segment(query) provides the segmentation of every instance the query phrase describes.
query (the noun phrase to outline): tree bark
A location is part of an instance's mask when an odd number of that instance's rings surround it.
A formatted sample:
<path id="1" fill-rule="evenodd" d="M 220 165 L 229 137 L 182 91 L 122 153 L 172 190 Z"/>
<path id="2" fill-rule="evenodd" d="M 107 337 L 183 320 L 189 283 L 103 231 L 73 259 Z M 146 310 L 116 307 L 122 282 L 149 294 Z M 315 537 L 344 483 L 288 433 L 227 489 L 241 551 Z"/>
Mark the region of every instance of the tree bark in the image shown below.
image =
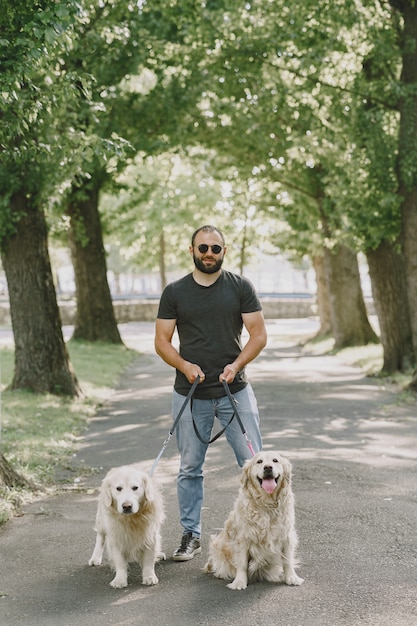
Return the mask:
<path id="1" fill-rule="evenodd" d="M 369 322 L 361 288 L 358 264 L 356 255 L 344 245 L 338 245 L 334 251 L 324 249 L 324 266 L 329 288 L 332 329 L 335 340 L 335 348 L 340 349 L 346 347 L 365 345 L 369 343 L 375 343 L 379 341 Z"/>
<path id="2" fill-rule="evenodd" d="M 399 132 L 397 166 L 397 173 L 399 184 L 398 194 L 402 199 L 401 211 L 402 223 L 401 243 L 405 262 L 408 304 L 412 335 L 412 343 L 415 357 L 417 357 L 417 243 L 416 235 L 417 229 L 417 148 L 415 139 L 417 135 L 417 6 L 414 0 L 390 0 L 391 5 L 402 14 L 403 22 L 403 29 L 399 40 L 402 59 L 402 69 L 400 78 L 401 96 L 399 103 L 400 123 Z M 409 386 L 413 390 L 417 390 L 417 369 Z"/>
<path id="3" fill-rule="evenodd" d="M 0 454 L 0 486 L 4 488 L 28 488 L 33 491 L 38 490 L 38 487 L 34 483 L 30 481 L 14 470 L 3 454 Z"/>
<path id="4" fill-rule="evenodd" d="M 417 256 L 417 187 L 413 194 L 404 194 L 404 200 L 402 210 L 402 240 L 406 271 L 406 277 L 408 301 L 408 307 L 411 325 L 412 335 L 412 342 L 414 353 L 417 356 Z"/>
<path id="5" fill-rule="evenodd" d="M 73 188 L 69 201 L 68 208 L 70 219 L 70 246 L 74 268 L 76 291 L 77 307 L 73 339 L 82 339 L 88 341 L 99 341 L 117 344 L 123 344 L 118 328 L 113 306 L 107 275 L 106 253 L 104 247 L 100 217 L 98 208 L 99 188 L 91 184 L 87 184 L 81 189 Z"/>
<path id="6" fill-rule="evenodd" d="M 415 394 L 417 391 L 417 370 L 415 370 L 415 371 L 408 387 L 410 391 L 414 392 Z"/>
<path id="7" fill-rule="evenodd" d="M 389 373 L 409 370 L 415 360 L 412 345 L 412 337 L 407 297 L 404 262 L 401 254 L 397 253 L 389 242 L 383 240 L 375 250 L 370 250 L 366 252 L 370 275 L 374 302 L 380 326 L 380 337 L 384 353 L 382 372 Z"/>
<path id="8" fill-rule="evenodd" d="M 76 396 L 79 392 L 79 386 L 71 365 L 62 332 L 61 321 L 53 280 L 47 242 L 47 229 L 44 213 L 35 206 L 31 205 L 22 191 L 12 199 L 12 213 L 23 216 L 16 223 L 16 232 L 3 243 L 2 260 L 8 284 L 11 317 L 15 348 L 15 369 L 11 389 L 25 389 L 39 393 L 50 393 L 61 395 Z"/>
<path id="9" fill-rule="evenodd" d="M 318 312 L 320 323 L 320 328 L 317 334 L 318 337 L 332 334 L 331 312 L 330 307 L 330 299 L 324 266 L 323 256 L 316 255 L 312 259 L 313 267 L 315 271 L 317 288 L 317 300 Z"/>

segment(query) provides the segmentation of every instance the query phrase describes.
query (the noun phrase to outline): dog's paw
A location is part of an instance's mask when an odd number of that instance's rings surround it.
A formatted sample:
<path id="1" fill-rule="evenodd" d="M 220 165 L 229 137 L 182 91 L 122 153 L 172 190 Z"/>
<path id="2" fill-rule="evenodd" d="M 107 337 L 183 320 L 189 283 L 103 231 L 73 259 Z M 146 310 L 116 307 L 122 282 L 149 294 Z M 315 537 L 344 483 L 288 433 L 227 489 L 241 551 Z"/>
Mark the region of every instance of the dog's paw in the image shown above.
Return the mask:
<path id="1" fill-rule="evenodd" d="M 154 559 L 158 562 L 161 561 L 165 561 L 166 559 L 166 554 L 162 552 L 160 552 L 156 555 L 156 559 Z"/>
<path id="2" fill-rule="evenodd" d="M 116 575 L 113 580 L 109 583 L 114 589 L 121 588 L 127 587 L 127 577 L 119 575 L 116 574 Z"/>
<path id="3" fill-rule="evenodd" d="M 150 586 L 151 585 L 155 585 L 159 583 L 159 580 L 155 573 L 153 573 L 142 577 L 144 578 L 142 580 L 142 585 L 146 585 Z"/>
<path id="4" fill-rule="evenodd" d="M 235 578 L 232 582 L 227 585 L 228 588 L 234 590 L 243 590 L 247 588 L 247 581 L 241 580 Z"/>
<path id="5" fill-rule="evenodd" d="M 208 561 L 205 565 L 203 569 L 204 572 L 207 573 L 212 573 L 212 566 L 210 561 Z"/>
<path id="6" fill-rule="evenodd" d="M 97 557 L 92 556 L 88 562 L 88 565 L 91 566 L 98 566 L 102 565 L 102 558 L 95 558 Z"/>
<path id="7" fill-rule="evenodd" d="M 294 574 L 287 576 L 285 580 L 286 584 L 292 586 L 297 586 L 301 585 L 304 581 L 304 579 L 300 577 L 296 574 L 294 572 Z"/>

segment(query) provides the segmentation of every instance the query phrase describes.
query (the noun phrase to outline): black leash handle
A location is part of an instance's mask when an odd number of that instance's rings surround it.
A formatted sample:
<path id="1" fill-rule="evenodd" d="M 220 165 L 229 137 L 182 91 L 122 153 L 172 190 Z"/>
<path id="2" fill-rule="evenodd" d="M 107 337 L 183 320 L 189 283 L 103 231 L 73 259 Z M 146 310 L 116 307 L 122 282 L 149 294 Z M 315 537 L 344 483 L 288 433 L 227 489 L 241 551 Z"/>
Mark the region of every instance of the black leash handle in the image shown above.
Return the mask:
<path id="1" fill-rule="evenodd" d="M 253 457 L 255 454 L 254 449 L 245 429 L 237 409 L 237 403 L 230 391 L 227 381 L 223 380 L 222 383 L 230 402 L 234 412 L 227 425 L 220 431 L 209 441 L 204 441 L 199 433 L 193 417 L 192 418 L 194 430 L 197 437 L 203 444 L 208 445 L 214 442 L 223 434 L 234 418 L 236 416 L 243 435 L 245 438 L 249 449 Z M 150 476 L 152 476 L 159 461 L 166 448 L 187 405 L 192 399 L 196 387 L 200 381 L 200 377 L 198 375 L 190 388 L 190 389 L 167 437 L 158 455 L 155 460 L 149 473 Z"/>
<path id="2" fill-rule="evenodd" d="M 226 381 L 222 380 L 223 385 L 232 407 L 233 411 L 234 411 L 227 425 L 208 441 L 206 441 L 201 437 L 194 419 L 192 415 L 193 426 L 195 433 L 200 442 L 206 445 L 209 445 L 214 442 L 225 432 L 227 428 L 233 420 L 235 416 L 238 422 L 243 435 L 245 438 L 249 449 L 253 457 L 255 454 L 253 448 L 238 412 L 237 407 L 237 403 L 235 399 L 231 393 L 228 385 Z"/>
<path id="3" fill-rule="evenodd" d="M 229 421 L 226 426 L 210 439 L 208 441 L 203 439 L 199 432 L 191 410 L 191 414 L 194 431 L 199 441 L 205 445 L 209 445 L 215 442 L 225 432 L 227 428 L 233 420 L 236 414 L 236 416 L 242 429 L 243 427 L 240 418 L 237 413 L 236 407 L 236 403 L 233 397 L 230 392 L 227 382 L 223 380 L 223 385 L 230 400 L 233 411 L 234 411 Z M 243 428 L 241 432 L 244 432 Z"/>
<path id="4" fill-rule="evenodd" d="M 199 432 L 193 416 L 191 412 L 194 431 L 196 435 L 200 442 L 206 445 L 209 445 L 216 441 L 226 430 L 227 428 L 233 420 L 235 416 L 235 413 L 232 414 L 232 416 L 229 421 L 223 429 L 222 429 L 215 435 L 209 440 L 207 441 L 203 439 Z"/>

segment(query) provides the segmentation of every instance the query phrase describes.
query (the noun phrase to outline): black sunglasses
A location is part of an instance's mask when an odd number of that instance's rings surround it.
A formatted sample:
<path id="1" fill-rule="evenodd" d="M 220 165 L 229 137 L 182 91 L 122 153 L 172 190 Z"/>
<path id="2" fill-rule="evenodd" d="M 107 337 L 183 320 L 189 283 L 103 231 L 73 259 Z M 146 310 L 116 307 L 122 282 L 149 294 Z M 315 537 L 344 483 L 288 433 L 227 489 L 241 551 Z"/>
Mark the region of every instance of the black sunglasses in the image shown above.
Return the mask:
<path id="1" fill-rule="evenodd" d="M 199 244 L 201 245 L 195 246 L 198 248 L 199 252 L 203 254 L 207 252 L 210 247 L 211 249 L 213 254 L 218 254 L 222 251 L 223 247 L 217 244 L 211 245 L 203 244 Z"/>

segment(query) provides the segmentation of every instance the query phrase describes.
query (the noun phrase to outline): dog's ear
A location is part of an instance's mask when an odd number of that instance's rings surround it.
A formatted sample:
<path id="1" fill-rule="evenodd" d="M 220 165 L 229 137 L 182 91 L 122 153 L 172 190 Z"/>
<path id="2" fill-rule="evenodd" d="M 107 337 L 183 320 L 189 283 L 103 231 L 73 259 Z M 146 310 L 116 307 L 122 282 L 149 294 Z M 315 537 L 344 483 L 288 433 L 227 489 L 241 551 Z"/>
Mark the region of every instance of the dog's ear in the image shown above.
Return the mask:
<path id="1" fill-rule="evenodd" d="M 151 479 L 148 475 L 144 475 L 143 479 L 144 485 L 144 489 L 145 497 L 148 502 L 153 502 L 155 498 L 154 493 L 154 487 L 153 483 Z"/>
<path id="2" fill-rule="evenodd" d="M 292 466 L 290 460 L 285 457 L 281 457 L 281 463 L 283 467 L 284 471 L 284 472 L 283 478 L 285 482 L 289 487 L 291 484 L 292 470 Z"/>
<path id="3" fill-rule="evenodd" d="M 105 507 L 109 508 L 111 506 L 112 502 L 111 485 L 109 481 L 105 480 L 104 480 L 102 484 L 100 493 L 100 497 Z"/>
<path id="4" fill-rule="evenodd" d="M 252 459 L 249 459 L 245 461 L 245 462 L 242 469 L 240 481 L 242 486 L 245 488 L 250 480 L 250 476 L 251 464 Z"/>

